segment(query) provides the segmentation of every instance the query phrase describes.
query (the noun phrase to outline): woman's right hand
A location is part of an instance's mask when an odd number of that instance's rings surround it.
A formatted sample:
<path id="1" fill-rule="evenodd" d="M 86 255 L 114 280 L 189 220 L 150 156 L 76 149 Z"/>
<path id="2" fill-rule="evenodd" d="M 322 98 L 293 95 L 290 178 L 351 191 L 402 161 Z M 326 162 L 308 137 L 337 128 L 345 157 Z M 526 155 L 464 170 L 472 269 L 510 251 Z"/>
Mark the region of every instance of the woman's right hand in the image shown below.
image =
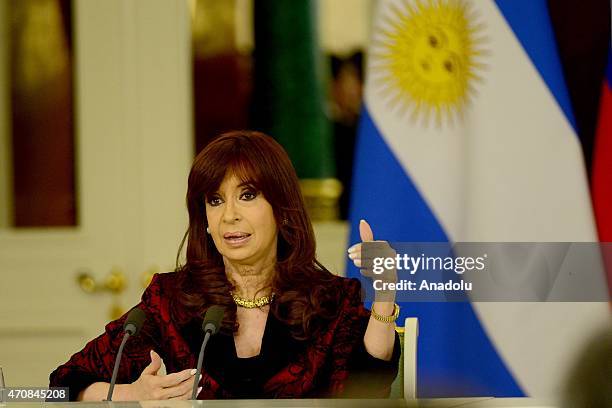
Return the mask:
<path id="1" fill-rule="evenodd" d="M 139 378 L 131 384 L 125 385 L 121 393 L 122 400 L 134 400 L 138 401 L 149 400 L 164 400 L 169 399 L 188 400 L 191 396 L 194 378 L 196 371 L 195 369 L 187 369 L 179 372 L 166 375 L 157 375 L 162 363 L 162 359 L 155 351 L 151 350 L 151 362 L 142 372 Z M 201 387 L 197 393 L 201 392 Z"/>

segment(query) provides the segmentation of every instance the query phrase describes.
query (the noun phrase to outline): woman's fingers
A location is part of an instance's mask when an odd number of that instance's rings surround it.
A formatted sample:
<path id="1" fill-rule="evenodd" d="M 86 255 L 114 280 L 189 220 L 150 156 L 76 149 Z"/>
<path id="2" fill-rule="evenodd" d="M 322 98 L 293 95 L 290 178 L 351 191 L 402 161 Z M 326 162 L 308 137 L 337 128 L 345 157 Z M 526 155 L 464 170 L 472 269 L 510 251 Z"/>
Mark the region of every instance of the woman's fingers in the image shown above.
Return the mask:
<path id="1" fill-rule="evenodd" d="M 146 372 L 154 372 L 150 367 L 149 370 L 143 371 L 139 379 L 132 384 L 135 389 L 136 394 L 140 400 L 155 400 L 178 399 L 188 399 L 191 395 L 191 391 L 193 387 L 194 377 L 196 373 L 196 369 L 187 369 L 179 372 L 161 376 L 149 374 Z"/>
<path id="2" fill-rule="evenodd" d="M 172 387 L 181 383 L 186 380 L 190 379 L 192 382 L 194 376 L 196 373 L 196 369 L 188 369 L 178 372 L 170 374 L 160 377 L 160 386 L 165 388 Z"/>
<path id="3" fill-rule="evenodd" d="M 181 395 L 175 397 L 167 398 L 170 400 L 187 400 L 191 398 L 192 388 L 189 388 L 189 390 Z M 197 388 L 196 397 L 199 395 L 202 389 L 202 387 Z"/>
<path id="4" fill-rule="evenodd" d="M 356 267 L 361 268 L 365 265 L 371 265 L 371 258 L 364 256 L 363 249 L 363 244 L 359 243 L 349 248 L 348 252 L 348 256 L 353 262 Z M 368 259 L 370 261 L 368 264 Z"/>
<path id="5" fill-rule="evenodd" d="M 394 267 L 392 271 L 383 266 L 379 258 L 393 258 L 395 261 L 396 254 L 395 250 L 391 247 L 387 241 L 377 241 L 363 242 L 355 244 L 348 248 L 348 256 L 356 267 L 360 269 L 362 274 L 367 277 L 376 277 L 385 280 L 392 279 L 396 272 Z"/>
<path id="6" fill-rule="evenodd" d="M 361 261 L 362 255 L 361 251 L 362 245 L 363 244 L 359 243 L 349 248 L 348 253 L 348 257 L 352 260 L 356 267 L 360 268 L 362 260 Z"/>
<path id="7" fill-rule="evenodd" d="M 355 244 L 350 247 L 349 247 L 347 251 L 349 255 L 352 253 L 356 252 L 361 250 L 362 244 L 363 243 L 358 243 L 356 244 Z"/>
<path id="8" fill-rule="evenodd" d="M 357 243 L 348 248 L 347 253 L 348 253 L 348 257 L 353 260 L 357 259 L 361 257 L 362 243 Z"/>
<path id="9" fill-rule="evenodd" d="M 154 350 L 150 350 L 150 353 L 151 361 L 149 365 L 143 369 L 142 374 L 145 375 L 156 375 L 158 370 L 160 369 L 163 362 L 161 358 Z"/>
<path id="10" fill-rule="evenodd" d="M 374 237 L 373 232 L 370 226 L 364 219 L 360 220 L 359 227 L 360 237 L 363 243 L 364 242 L 369 241 L 373 241 Z"/>
<path id="11" fill-rule="evenodd" d="M 180 383 L 170 387 L 164 388 L 164 393 L 165 399 L 183 399 L 182 397 L 186 395 L 190 396 L 193 388 L 193 378 L 189 377 L 191 378 L 185 380 Z"/>
<path id="12" fill-rule="evenodd" d="M 373 247 L 367 247 L 368 249 L 366 253 L 363 243 L 359 243 L 352 246 L 348 249 L 348 256 L 354 263 L 357 267 L 361 267 L 363 265 L 368 265 L 367 260 L 372 261 Z M 374 243 L 385 242 L 383 241 L 374 241 Z M 365 243 L 368 245 L 373 243 Z"/>

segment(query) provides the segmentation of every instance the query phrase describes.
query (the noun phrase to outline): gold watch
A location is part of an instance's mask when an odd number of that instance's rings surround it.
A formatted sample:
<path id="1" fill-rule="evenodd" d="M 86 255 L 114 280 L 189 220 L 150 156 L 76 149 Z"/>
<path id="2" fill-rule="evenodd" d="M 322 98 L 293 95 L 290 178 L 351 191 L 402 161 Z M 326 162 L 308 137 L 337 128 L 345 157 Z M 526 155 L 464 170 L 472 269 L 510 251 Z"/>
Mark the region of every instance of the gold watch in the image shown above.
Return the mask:
<path id="1" fill-rule="evenodd" d="M 374 309 L 374 306 L 372 304 L 371 314 L 373 318 L 381 322 L 386 323 L 392 323 L 396 321 L 399 316 L 400 311 L 400 307 L 396 302 L 394 305 L 394 311 L 392 315 L 388 316 L 382 316 L 376 313 Z"/>

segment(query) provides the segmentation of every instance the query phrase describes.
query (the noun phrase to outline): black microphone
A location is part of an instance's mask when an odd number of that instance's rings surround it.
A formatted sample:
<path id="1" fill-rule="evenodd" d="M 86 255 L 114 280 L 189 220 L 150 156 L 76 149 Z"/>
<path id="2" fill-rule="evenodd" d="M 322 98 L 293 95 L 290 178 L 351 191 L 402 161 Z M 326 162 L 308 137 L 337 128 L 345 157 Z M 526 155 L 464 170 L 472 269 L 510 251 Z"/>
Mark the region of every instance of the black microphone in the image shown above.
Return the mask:
<path id="1" fill-rule="evenodd" d="M 204 340 L 203 340 L 199 354 L 197 366 L 197 370 L 194 381 L 191 400 L 196 400 L 197 386 L 199 382 L 201 372 L 205 348 L 210 337 L 218 332 L 221 326 L 225 310 L 225 307 L 214 305 L 207 309 L 202 325 L 202 329 L 205 333 Z"/>
<path id="2" fill-rule="evenodd" d="M 112 401 L 112 396 L 121 359 L 123 349 L 129 337 L 138 334 L 146 318 L 145 312 L 139 308 L 134 308 L 129 313 L 123 327 L 124 335 L 115 360 L 110 386 L 108 392 L 106 401 Z"/>

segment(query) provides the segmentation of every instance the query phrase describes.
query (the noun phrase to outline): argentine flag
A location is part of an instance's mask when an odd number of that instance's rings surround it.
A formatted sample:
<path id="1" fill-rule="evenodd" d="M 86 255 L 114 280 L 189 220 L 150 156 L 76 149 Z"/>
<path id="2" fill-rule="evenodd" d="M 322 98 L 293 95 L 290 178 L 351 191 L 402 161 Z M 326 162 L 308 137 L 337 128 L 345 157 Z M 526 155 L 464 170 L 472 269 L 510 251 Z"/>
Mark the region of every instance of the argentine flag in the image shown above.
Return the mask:
<path id="1" fill-rule="evenodd" d="M 351 203 L 351 243 L 359 242 L 358 220 L 366 219 L 372 227 L 375 238 L 390 241 L 507 242 L 597 242 L 582 153 L 561 68 L 545 0 L 381 0 L 376 3 L 372 39 L 366 72 L 365 101 L 358 138 Z M 556 396 L 575 353 L 594 328 L 609 319 L 608 304 L 596 303 L 407 303 L 402 305 L 402 317 L 419 317 L 417 396 L 421 397 L 466 396 L 526 396 L 545 397 Z M 356 277 L 360 272 L 351 266 L 347 275 Z"/>

